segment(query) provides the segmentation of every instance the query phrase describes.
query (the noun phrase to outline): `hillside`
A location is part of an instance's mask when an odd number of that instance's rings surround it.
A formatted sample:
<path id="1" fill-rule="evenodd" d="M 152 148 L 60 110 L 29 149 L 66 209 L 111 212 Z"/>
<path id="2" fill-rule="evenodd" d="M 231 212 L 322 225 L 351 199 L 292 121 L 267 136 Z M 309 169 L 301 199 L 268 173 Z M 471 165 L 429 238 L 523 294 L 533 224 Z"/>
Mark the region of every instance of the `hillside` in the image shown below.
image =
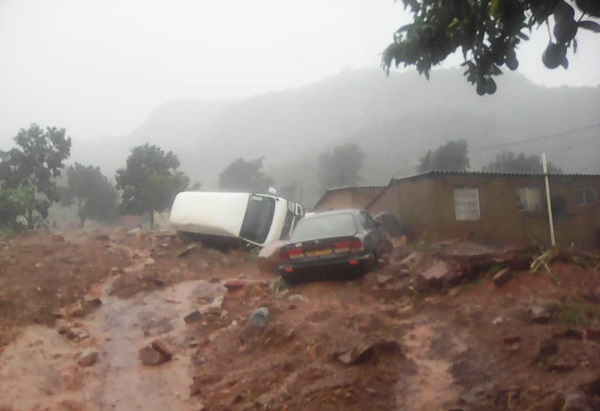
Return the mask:
<path id="1" fill-rule="evenodd" d="M 250 158 L 264 157 L 265 164 L 280 186 L 295 181 L 299 183 L 304 201 L 309 204 L 320 195 L 314 172 L 314 159 L 324 150 L 345 142 L 358 142 L 368 155 L 362 175 L 364 184 L 383 184 L 391 178 L 413 173 L 419 156 L 451 139 L 465 138 L 469 143 L 472 168 L 479 168 L 504 149 L 538 154 L 545 151 L 552 162 L 571 172 L 599 172 L 600 162 L 592 153 L 600 151 L 598 128 L 552 138 L 540 139 L 528 144 L 504 145 L 511 142 L 547 136 L 597 123 L 600 98 L 600 88 L 548 88 L 536 85 L 520 74 L 510 73 L 500 80 L 498 92 L 493 96 L 479 97 L 465 81 L 460 70 L 436 70 L 429 82 L 413 72 L 391 73 L 388 78 L 379 70 L 346 71 L 309 86 L 278 92 L 271 92 L 240 100 L 214 103 L 192 99 L 171 101 L 156 109 L 140 127 L 128 135 L 94 142 L 74 141 L 73 156 L 75 160 L 99 165 L 109 174 L 123 165 L 130 148 L 147 141 L 178 153 L 184 169 L 195 181 L 201 181 L 206 189 L 215 188 L 219 172 L 237 157 Z"/>

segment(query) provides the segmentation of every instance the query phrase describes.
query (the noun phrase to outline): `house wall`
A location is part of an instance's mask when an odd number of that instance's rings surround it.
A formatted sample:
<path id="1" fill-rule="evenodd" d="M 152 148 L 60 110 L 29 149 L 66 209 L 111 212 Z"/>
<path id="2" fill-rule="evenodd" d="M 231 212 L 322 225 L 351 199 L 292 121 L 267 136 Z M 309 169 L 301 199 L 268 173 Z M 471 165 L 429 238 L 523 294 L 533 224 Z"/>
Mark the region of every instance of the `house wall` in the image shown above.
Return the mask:
<path id="1" fill-rule="evenodd" d="M 433 240 L 453 238 L 466 239 L 487 243 L 508 244 L 529 244 L 533 241 L 546 245 L 550 245 L 550 239 L 543 177 L 510 175 L 429 174 L 395 181 L 378 200 L 368 208 L 371 213 L 386 211 L 393 213 L 405 227 L 409 238 L 426 237 Z M 598 246 L 600 238 L 600 177 L 588 177 L 552 176 L 550 182 L 555 221 L 555 235 L 557 243 L 563 245 L 573 245 L 586 248 Z M 456 221 L 454 202 L 454 189 L 460 187 L 474 187 L 479 189 L 480 220 Z M 517 189 L 523 187 L 539 188 L 542 209 L 535 211 L 523 211 L 518 208 Z M 588 205 L 575 205 L 576 190 L 595 189 L 595 203 Z"/>
<path id="2" fill-rule="evenodd" d="M 399 220 L 405 230 L 405 234 L 409 240 L 413 240 L 424 235 L 431 229 L 431 221 L 436 209 L 436 197 L 434 194 L 434 188 L 433 181 L 429 179 L 406 179 L 401 182 L 397 181 L 393 182 L 389 188 L 373 203 L 369 205 L 368 211 L 373 215 L 383 212 L 389 212 L 395 215 Z"/>

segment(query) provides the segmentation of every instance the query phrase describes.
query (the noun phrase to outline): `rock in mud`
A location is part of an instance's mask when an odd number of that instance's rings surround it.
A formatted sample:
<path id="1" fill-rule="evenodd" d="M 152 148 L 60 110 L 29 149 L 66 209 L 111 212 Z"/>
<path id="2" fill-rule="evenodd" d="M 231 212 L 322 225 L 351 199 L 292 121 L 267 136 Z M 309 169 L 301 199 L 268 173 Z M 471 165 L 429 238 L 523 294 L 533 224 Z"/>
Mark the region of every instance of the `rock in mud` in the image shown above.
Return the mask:
<path id="1" fill-rule="evenodd" d="M 78 363 L 81 367 L 88 367 L 94 365 L 98 360 L 99 356 L 98 352 L 94 351 L 90 349 L 86 349 L 83 353 L 82 352 L 79 358 Z"/>
<path id="2" fill-rule="evenodd" d="M 211 303 L 205 306 L 204 306 L 202 311 L 205 311 L 211 313 L 221 313 L 224 297 L 222 296 L 218 296 L 214 298 L 214 299 Z"/>
<path id="3" fill-rule="evenodd" d="M 550 321 L 551 315 L 548 309 L 542 306 L 533 306 L 528 309 L 528 315 L 531 321 L 537 324 L 546 324 Z"/>
<path id="4" fill-rule="evenodd" d="M 93 237 L 97 241 L 105 242 L 109 242 L 110 241 L 110 237 L 108 235 L 104 234 L 99 234 Z"/>
<path id="5" fill-rule="evenodd" d="M 248 319 L 248 324 L 256 329 L 263 329 L 266 325 L 270 318 L 269 310 L 265 307 L 260 307 L 253 312 Z"/>
<path id="6" fill-rule="evenodd" d="M 555 340 L 549 339 L 545 339 L 540 343 L 540 347 L 536 356 L 536 361 L 541 361 L 559 352 L 559 347 Z"/>
<path id="7" fill-rule="evenodd" d="M 398 263 L 399 266 L 404 268 L 408 268 L 419 263 L 423 260 L 424 256 L 424 254 L 419 252 L 414 252 L 402 260 Z"/>
<path id="8" fill-rule="evenodd" d="M 155 349 L 152 345 L 150 345 L 140 349 L 138 357 L 142 363 L 142 364 L 152 366 L 156 366 L 164 363 L 170 360 L 170 358 L 168 358 L 159 351 Z"/>
<path id="9" fill-rule="evenodd" d="M 578 340 L 583 340 L 584 335 L 584 331 L 571 328 L 556 328 L 552 330 L 552 334 L 553 338 L 567 339 Z"/>
<path id="10" fill-rule="evenodd" d="M 132 229 L 127 232 L 127 236 L 128 236 L 132 237 L 138 235 L 136 234 L 141 233 L 142 229 L 139 227 L 137 227 Z"/>
<path id="11" fill-rule="evenodd" d="M 507 283 L 512 277 L 512 272 L 507 268 L 500 270 L 499 272 L 494 275 L 492 280 L 495 286 L 501 286 Z"/>
<path id="12" fill-rule="evenodd" d="M 235 291 L 254 284 L 256 283 L 256 281 L 248 279 L 230 279 L 223 282 L 223 286 L 229 290 L 227 291 Z"/>
<path id="13" fill-rule="evenodd" d="M 253 312 L 250 316 L 247 321 L 240 330 L 239 335 L 239 339 L 241 344 L 245 344 L 252 339 L 256 337 L 262 333 L 270 319 L 270 315 L 269 310 L 265 307 L 260 307 Z"/>
<path id="14" fill-rule="evenodd" d="M 442 288 L 445 282 L 451 280 L 455 275 L 454 271 L 445 261 L 440 261 L 425 271 L 417 274 L 415 278 L 415 285 L 417 290 L 421 292 L 426 292 L 436 290 Z"/>
<path id="15" fill-rule="evenodd" d="M 380 274 L 378 275 L 377 276 L 377 284 L 379 287 L 383 287 L 389 283 L 392 279 L 392 278 L 390 275 Z"/>
<path id="16" fill-rule="evenodd" d="M 294 303 L 301 302 L 306 303 L 310 301 L 303 296 L 299 294 L 292 294 L 287 297 L 287 299 L 288 301 Z"/>
<path id="17" fill-rule="evenodd" d="M 200 313 L 201 312 L 197 310 L 185 316 L 184 319 L 185 323 L 189 325 L 199 321 L 202 319 L 202 314 Z"/>
<path id="18" fill-rule="evenodd" d="M 102 305 L 102 301 L 98 298 L 93 299 L 84 301 L 81 306 L 81 308 L 77 309 L 72 312 L 72 316 L 77 318 L 81 318 L 86 316 L 94 311 Z"/>
<path id="19" fill-rule="evenodd" d="M 401 348 L 395 340 L 387 340 L 383 339 L 376 342 L 359 342 L 349 349 L 343 352 L 337 354 L 337 359 L 341 362 L 348 365 L 353 364 L 357 364 L 365 361 L 380 353 L 386 352 L 390 353 L 399 352 Z"/>
<path id="20" fill-rule="evenodd" d="M 512 352 L 517 351 L 521 350 L 520 349 L 522 338 L 519 336 L 509 336 L 511 337 L 507 337 L 503 338 L 503 342 L 505 350 Z"/>
<path id="21" fill-rule="evenodd" d="M 173 356 L 172 352 L 162 340 L 158 339 L 156 339 L 151 343 L 151 347 L 155 350 L 162 354 L 165 359 L 167 360 L 171 360 Z"/>
<path id="22" fill-rule="evenodd" d="M 270 394 L 266 393 L 261 395 L 255 400 L 255 404 L 264 408 L 268 406 L 270 402 L 274 399 L 273 398 Z"/>

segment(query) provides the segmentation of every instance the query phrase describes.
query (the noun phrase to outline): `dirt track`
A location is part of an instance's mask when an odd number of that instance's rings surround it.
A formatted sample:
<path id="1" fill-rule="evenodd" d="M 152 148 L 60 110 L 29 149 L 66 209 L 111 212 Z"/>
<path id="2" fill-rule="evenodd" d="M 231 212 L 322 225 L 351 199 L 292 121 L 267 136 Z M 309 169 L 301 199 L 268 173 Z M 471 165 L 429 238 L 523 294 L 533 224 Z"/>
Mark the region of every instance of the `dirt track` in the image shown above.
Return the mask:
<path id="1" fill-rule="evenodd" d="M 152 409 L 203 410 L 456 410 L 522 410 L 600 409 L 600 355 L 600 277 L 594 270 L 560 262 L 551 266 L 560 286 L 544 273 L 516 272 L 508 283 L 495 287 L 488 272 L 453 289 L 416 293 L 406 269 L 399 270 L 399 257 L 388 267 L 355 282 L 304 284 L 287 290 L 272 276 L 260 273 L 248 254 L 242 250 L 224 254 L 198 246 L 179 256 L 184 246 L 173 237 L 141 233 L 131 238 L 119 230 L 89 233 L 78 231 L 30 234 L 3 240 L 0 262 L 0 410 L 113 410 Z M 137 352 L 158 338 L 172 351 L 173 360 L 154 366 L 142 365 Z M 247 320 L 259 306 L 267 309 L 269 314 L 265 327 L 251 327 Z M 88 349 L 98 353 L 98 360 L 90 366 L 79 366 L 80 354 Z M 533 308 L 548 310 L 548 318 L 539 325 L 529 314 Z M 244 286 L 232 291 L 224 287 L 226 279 L 241 278 Z M 183 318 L 197 309 L 202 312 L 199 321 L 187 324 Z"/>

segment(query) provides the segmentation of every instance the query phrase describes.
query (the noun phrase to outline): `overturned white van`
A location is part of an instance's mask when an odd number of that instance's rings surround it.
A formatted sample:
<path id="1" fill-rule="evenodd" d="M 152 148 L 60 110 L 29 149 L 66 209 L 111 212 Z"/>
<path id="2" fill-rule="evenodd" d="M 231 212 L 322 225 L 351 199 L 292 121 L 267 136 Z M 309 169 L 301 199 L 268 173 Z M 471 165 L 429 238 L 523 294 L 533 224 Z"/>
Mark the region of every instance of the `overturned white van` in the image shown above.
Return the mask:
<path id="1" fill-rule="evenodd" d="M 274 241 L 288 238 L 297 220 L 303 216 L 304 212 L 303 207 L 298 203 L 273 195 L 268 194 L 213 192 L 181 192 L 176 197 L 171 208 L 170 219 L 171 226 L 180 234 L 200 235 L 202 239 L 211 238 L 226 238 L 239 239 L 258 246 L 263 246 Z"/>

